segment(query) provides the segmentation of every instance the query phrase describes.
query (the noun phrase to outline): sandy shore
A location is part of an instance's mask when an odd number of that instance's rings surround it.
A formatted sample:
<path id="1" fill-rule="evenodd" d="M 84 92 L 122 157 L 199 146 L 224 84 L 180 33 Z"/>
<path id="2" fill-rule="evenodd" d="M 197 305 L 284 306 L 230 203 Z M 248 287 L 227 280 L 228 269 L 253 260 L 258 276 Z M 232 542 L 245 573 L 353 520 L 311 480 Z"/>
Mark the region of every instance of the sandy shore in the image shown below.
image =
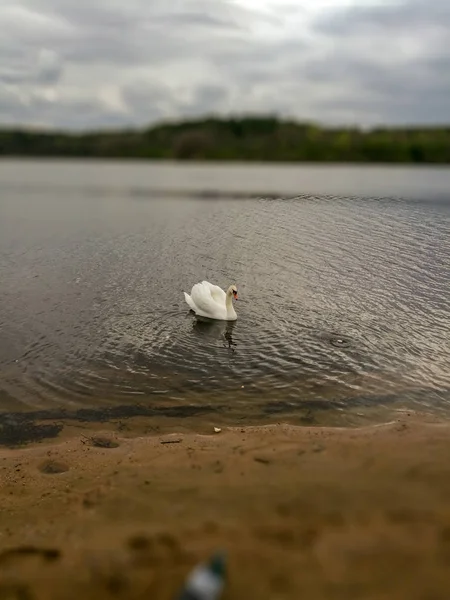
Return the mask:
<path id="1" fill-rule="evenodd" d="M 224 600 L 277 599 L 407 599 L 436 600 L 450 596 L 450 424 L 420 423 L 416 417 L 405 418 L 387 426 L 350 430 L 303 428 L 282 425 L 226 430 L 209 436 L 187 433 L 125 438 L 112 431 L 78 433 L 60 442 L 42 443 L 18 449 L 0 449 L 0 599 L 93 599 L 114 598 L 171 600 L 192 566 L 219 548 L 229 551 L 229 573 Z"/>

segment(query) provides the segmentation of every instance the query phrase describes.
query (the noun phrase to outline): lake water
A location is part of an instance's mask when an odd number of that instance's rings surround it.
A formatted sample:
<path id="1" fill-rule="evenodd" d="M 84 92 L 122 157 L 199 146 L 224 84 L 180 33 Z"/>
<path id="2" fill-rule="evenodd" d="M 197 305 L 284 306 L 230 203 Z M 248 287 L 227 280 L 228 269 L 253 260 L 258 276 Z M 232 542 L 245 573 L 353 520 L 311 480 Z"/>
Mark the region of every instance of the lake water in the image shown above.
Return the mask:
<path id="1" fill-rule="evenodd" d="M 414 409 L 450 414 L 450 169 L 373 167 L 172 164 L 1 160 L 0 165 L 0 412 L 96 418 L 146 414 L 177 416 L 211 414 L 216 422 L 294 421 L 345 425 L 389 419 L 393 411 Z M 224 287 L 236 282 L 239 292 L 237 323 L 199 323 L 189 312 L 182 295 L 203 278 Z"/>

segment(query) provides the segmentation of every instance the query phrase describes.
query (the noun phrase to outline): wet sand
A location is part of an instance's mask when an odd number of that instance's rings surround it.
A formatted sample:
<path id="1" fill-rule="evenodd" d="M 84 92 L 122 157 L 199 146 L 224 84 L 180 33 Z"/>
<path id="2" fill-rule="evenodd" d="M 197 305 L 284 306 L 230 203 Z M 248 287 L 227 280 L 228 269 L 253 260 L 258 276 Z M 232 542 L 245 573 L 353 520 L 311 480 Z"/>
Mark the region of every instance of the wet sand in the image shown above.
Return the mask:
<path id="1" fill-rule="evenodd" d="M 175 433 L 134 437 L 113 430 L 73 429 L 68 437 L 0 451 L 0 599 L 102 599 L 111 598 L 172 600 L 192 566 L 221 547 L 228 551 L 229 571 L 224 600 L 339 599 L 382 599 L 433 600 L 448 598 L 450 586 L 450 425 L 405 415 L 400 420 L 387 425 L 357 429 L 306 428 L 283 425 L 227 429 L 215 434 Z"/>

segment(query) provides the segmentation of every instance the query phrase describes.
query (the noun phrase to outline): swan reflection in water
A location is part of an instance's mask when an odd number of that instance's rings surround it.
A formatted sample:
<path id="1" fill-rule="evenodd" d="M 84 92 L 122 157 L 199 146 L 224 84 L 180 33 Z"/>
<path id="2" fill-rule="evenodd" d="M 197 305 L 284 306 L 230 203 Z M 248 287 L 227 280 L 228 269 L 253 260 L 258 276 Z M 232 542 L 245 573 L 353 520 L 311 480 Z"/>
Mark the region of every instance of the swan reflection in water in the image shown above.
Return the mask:
<path id="1" fill-rule="evenodd" d="M 209 338 L 210 339 L 222 339 L 224 343 L 224 347 L 227 347 L 234 352 L 237 344 L 233 340 L 232 334 L 236 325 L 236 321 L 224 321 L 214 320 L 198 316 L 193 321 L 193 330 L 196 335 Z"/>

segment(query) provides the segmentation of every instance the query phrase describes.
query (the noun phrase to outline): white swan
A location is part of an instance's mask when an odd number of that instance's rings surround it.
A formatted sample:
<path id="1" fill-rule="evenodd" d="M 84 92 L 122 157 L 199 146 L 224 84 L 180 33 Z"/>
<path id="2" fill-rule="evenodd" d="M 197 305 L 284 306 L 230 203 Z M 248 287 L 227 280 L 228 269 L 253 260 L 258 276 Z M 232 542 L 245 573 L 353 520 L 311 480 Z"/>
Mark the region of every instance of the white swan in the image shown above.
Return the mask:
<path id="1" fill-rule="evenodd" d="M 231 285 L 228 289 L 226 293 L 221 288 L 206 281 L 193 285 L 190 297 L 185 291 L 184 293 L 185 299 L 190 308 L 199 316 L 217 320 L 231 321 L 235 321 L 237 317 L 233 304 L 232 299 L 238 297 L 236 285 Z"/>

